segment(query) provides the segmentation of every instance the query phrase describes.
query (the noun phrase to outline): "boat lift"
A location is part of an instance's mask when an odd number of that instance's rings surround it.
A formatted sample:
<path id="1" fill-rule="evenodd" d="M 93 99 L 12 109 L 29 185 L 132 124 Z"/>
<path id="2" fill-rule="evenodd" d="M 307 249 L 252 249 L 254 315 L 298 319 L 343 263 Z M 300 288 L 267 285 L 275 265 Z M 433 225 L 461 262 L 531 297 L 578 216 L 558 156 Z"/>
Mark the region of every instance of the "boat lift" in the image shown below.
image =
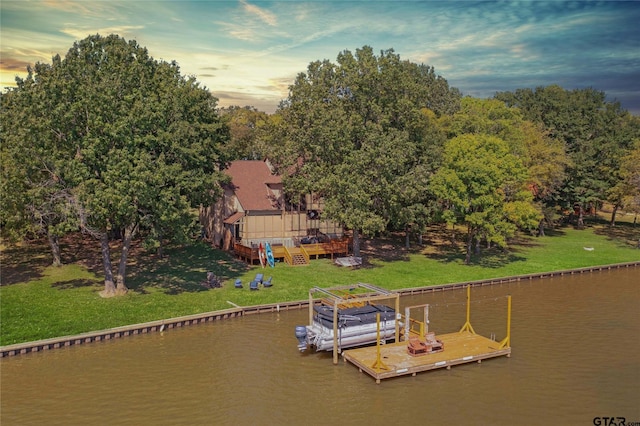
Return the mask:
<path id="1" fill-rule="evenodd" d="M 352 285 L 327 288 L 314 287 L 309 290 L 309 324 L 313 324 L 314 308 L 315 301 L 314 295 L 319 294 L 322 296 L 320 300 L 322 304 L 332 306 L 333 310 L 333 364 L 338 364 L 338 355 L 340 351 L 338 340 L 338 311 L 345 308 L 362 306 L 371 302 L 386 301 L 394 300 L 396 316 L 400 309 L 399 293 L 394 292 L 366 283 L 358 283 Z M 397 344 L 400 340 L 400 332 L 399 323 L 396 319 L 395 326 L 395 341 Z"/>

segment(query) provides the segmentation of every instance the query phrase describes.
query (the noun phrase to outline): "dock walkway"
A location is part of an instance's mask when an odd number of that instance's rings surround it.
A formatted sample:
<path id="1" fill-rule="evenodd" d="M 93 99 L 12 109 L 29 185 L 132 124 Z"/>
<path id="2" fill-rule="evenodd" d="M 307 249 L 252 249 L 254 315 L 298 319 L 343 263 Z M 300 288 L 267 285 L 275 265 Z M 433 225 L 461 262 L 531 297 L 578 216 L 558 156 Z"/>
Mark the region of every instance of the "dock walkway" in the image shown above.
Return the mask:
<path id="1" fill-rule="evenodd" d="M 500 343 L 485 337 L 466 331 L 436 335 L 444 344 L 444 351 L 435 353 L 416 356 L 411 356 L 407 349 L 407 341 L 382 345 L 380 347 L 380 357 L 384 366 L 376 368 L 377 360 L 377 346 L 347 350 L 342 353 L 344 359 L 358 367 L 361 372 L 365 372 L 375 379 L 378 384 L 381 380 L 410 374 L 414 376 L 420 372 L 442 368 L 449 368 L 455 365 L 473 362 L 479 363 L 485 359 L 503 356 L 509 357 L 511 353 L 511 347 L 500 349 Z"/>

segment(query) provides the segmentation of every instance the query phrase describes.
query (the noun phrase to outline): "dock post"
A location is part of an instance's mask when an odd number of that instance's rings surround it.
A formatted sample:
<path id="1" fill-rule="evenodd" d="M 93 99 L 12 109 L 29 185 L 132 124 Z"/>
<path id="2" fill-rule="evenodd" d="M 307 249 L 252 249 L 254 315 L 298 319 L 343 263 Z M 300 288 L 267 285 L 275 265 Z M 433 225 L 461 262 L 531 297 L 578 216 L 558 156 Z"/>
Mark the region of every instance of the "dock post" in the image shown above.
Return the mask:
<path id="1" fill-rule="evenodd" d="M 309 320 L 308 324 L 313 324 L 314 300 L 313 302 L 313 290 L 312 288 L 309 292 L 309 309 L 308 316 L 309 314 L 308 322 Z"/>
<path id="2" fill-rule="evenodd" d="M 380 343 L 380 313 L 377 313 L 376 317 L 377 325 L 377 329 L 376 352 L 376 360 L 372 366 L 372 368 L 376 369 L 377 374 L 381 369 L 388 370 L 390 369 L 384 363 L 381 358 Z"/>
<path id="3" fill-rule="evenodd" d="M 410 307 L 406 306 L 408 307 L 405 307 L 405 322 L 404 326 L 405 328 L 404 337 L 404 341 L 408 341 L 410 336 L 411 329 L 410 318 Z"/>
<path id="4" fill-rule="evenodd" d="M 511 295 L 509 295 L 508 298 L 508 302 L 507 323 L 507 334 L 505 338 L 500 343 L 500 344 L 499 348 L 502 349 L 506 347 L 510 347 L 510 341 L 511 319 Z"/>
<path id="5" fill-rule="evenodd" d="M 338 304 L 337 300 L 334 301 L 333 318 L 333 363 L 334 365 L 338 364 L 338 334 L 337 336 L 338 330 Z"/>
<path id="6" fill-rule="evenodd" d="M 425 332 L 423 337 L 424 337 L 428 334 L 429 330 L 429 325 L 428 327 L 429 321 L 429 304 L 426 304 L 424 308 L 424 322 Z"/>
<path id="7" fill-rule="evenodd" d="M 461 328 L 460 332 L 467 331 L 473 333 L 471 334 L 476 334 L 470 322 L 470 286 L 467 286 L 467 302 L 466 317 L 466 321 L 462 328 Z"/>
<path id="8" fill-rule="evenodd" d="M 395 323 L 395 343 L 399 343 L 400 341 L 400 334 L 399 321 L 398 314 L 400 311 L 400 297 L 399 293 L 395 293 L 395 316 L 396 314 Z"/>

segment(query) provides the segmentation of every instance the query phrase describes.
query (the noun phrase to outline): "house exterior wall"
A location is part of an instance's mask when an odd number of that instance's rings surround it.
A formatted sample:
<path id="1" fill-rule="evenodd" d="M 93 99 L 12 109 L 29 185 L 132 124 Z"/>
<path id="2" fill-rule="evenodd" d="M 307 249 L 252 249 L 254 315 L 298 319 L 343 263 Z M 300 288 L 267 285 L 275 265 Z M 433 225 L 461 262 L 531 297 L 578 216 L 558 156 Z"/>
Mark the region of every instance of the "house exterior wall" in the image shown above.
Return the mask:
<path id="1" fill-rule="evenodd" d="M 322 210 L 324 203 L 322 199 L 318 197 L 314 194 L 306 194 L 305 197 L 306 206 L 308 210 Z"/>
<path id="2" fill-rule="evenodd" d="M 200 209 L 200 219 L 206 239 L 216 246 L 223 247 L 226 229 L 232 234 L 234 240 L 248 246 L 262 242 L 268 242 L 290 246 L 294 245 L 297 240 L 308 235 L 315 235 L 317 231 L 332 237 L 342 237 L 343 231 L 340 225 L 331 221 L 308 218 L 306 212 L 275 211 L 265 212 L 245 212 L 245 216 L 238 220 L 235 225 L 225 225 L 223 220 L 237 211 L 241 211 L 234 196 L 226 194 L 212 206 Z"/>
<path id="3" fill-rule="evenodd" d="M 238 237 L 243 245 L 249 246 L 263 242 L 267 242 L 282 244 L 286 246 L 293 246 L 297 240 L 310 234 L 315 235 L 317 231 L 332 237 L 342 237 L 343 231 L 341 226 L 333 222 L 325 220 L 312 220 L 308 218 L 306 212 L 291 212 L 281 211 L 276 214 L 263 212 L 249 212 L 248 215 L 241 219 L 242 223 Z"/>

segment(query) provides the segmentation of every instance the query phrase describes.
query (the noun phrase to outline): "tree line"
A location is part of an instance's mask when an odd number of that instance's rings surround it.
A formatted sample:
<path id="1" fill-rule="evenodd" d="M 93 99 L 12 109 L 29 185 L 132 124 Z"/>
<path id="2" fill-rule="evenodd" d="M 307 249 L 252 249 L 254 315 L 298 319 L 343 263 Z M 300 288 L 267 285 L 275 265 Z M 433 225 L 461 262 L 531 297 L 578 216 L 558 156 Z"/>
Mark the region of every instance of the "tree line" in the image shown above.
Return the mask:
<path id="1" fill-rule="evenodd" d="M 314 61 L 298 75 L 274 115 L 248 107 L 217 108 L 217 99 L 192 77 L 183 77 L 176 62 L 155 61 L 144 47 L 116 36 L 95 35 L 75 43 L 64 58 L 55 55 L 51 64 L 37 63 L 18 84 L 1 95 L 2 237 L 20 239 L 30 235 L 45 235 L 51 244 L 54 263 L 61 263 L 58 238 L 77 229 L 96 239 L 102 248 L 105 279 L 105 297 L 126 292 L 125 276 L 128 248 L 133 237 L 143 238 L 147 247 L 161 248 L 163 241 L 187 241 L 196 227 L 195 208 L 213 203 L 219 197 L 225 164 L 234 159 L 270 159 L 284 179 L 285 190 L 292 203 L 311 191 L 324 199 L 323 215 L 354 231 L 354 252 L 358 255 L 360 238 L 391 230 L 419 236 L 433 223 L 461 224 L 466 230 L 466 263 L 482 243 L 504 246 L 517 230 L 544 232 L 545 223 L 560 211 L 577 209 L 579 224 L 586 209 L 606 201 L 613 205 L 612 224 L 619 209 L 640 211 L 640 121 L 595 89 L 566 90 L 556 85 L 498 93 L 491 99 L 464 97 L 430 66 L 401 59 L 392 49 L 375 54 L 371 46 L 339 53 L 335 63 L 328 60 Z M 110 258 L 109 241 L 119 240 L 122 254 L 114 277 Z"/>

